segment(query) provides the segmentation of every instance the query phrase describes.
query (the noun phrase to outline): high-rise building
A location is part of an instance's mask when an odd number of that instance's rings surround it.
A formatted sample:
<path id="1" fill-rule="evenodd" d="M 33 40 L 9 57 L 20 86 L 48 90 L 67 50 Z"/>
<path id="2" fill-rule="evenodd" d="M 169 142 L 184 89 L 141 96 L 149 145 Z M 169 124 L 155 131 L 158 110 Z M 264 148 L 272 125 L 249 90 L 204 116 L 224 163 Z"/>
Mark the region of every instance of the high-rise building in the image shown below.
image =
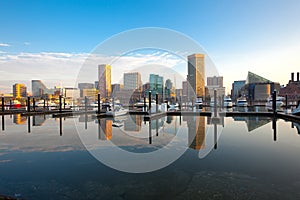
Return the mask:
<path id="1" fill-rule="evenodd" d="M 94 84 L 92 83 L 78 83 L 78 87 L 80 90 L 80 97 L 84 97 L 86 95 L 83 95 L 83 90 L 86 89 L 95 89 Z"/>
<path id="2" fill-rule="evenodd" d="M 240 81 L 235 81 L 232 83 L 232 87 L 231 96 L 232 100 L 236 100 L 240 95 L 240 91 L 245 85 L 246 81 L 244 80 L 238 80 Z"/>
<path id="3" fill-rule="evenodd" d="M 124 89 L 127 90 L 137 90 L 135 89 L 141 90 L 142 84 L 141 78 L 141 74 L 138 72 L 130 72 L 128 73 L 124 73 Z"/>
<path id="4" fill-rule="evenodd" d="M 212 86 L 223 87 L 223 76 L 215 76 L 211 77 L 207 77 L 207 86 Z"/>
<path id="5" fill-rule="evenodd" d="M 35 97 L 40 97 L 44 95 L 45 94 L 53 94 L 54 92 L 54 91 L 47 88 L 44 83 L 40 80 L 33 80 L 31 81 L 32 89 L 32 96 Z"/>
<path id="6" fill-rule="evenodd" d="M 111 96 L 114 97 L 116 97 L 116 93 L 120 91 L 122 89 L 122 85 L 120 84 L 113 84 L 111 85 L 112 87 L 112 92 Z"/>
<path id="7" fill-rule="evenodd" d="M 225 95 L 225 87 L 223 87 L 223 77 L 221 76 L 215 76 L 211 77 L 207 77 L 207 81 L 206 92 L 205 96 L 208 97 L 213 98 L 215 89 L 217 92 L 217 97 L 224 97 Z"/>
<path id="8" fill-rule="evenodd" d="M 163 93 L 163 77 L 155 74 L 150 74 L 149 81 L 150 85 L 150 89 L 152 96 L 155 96 L 157 94 L 162 97 Z"/>
<path id="9" fill-rule="evenodd" d="M 193 54 L 188 56 L 188 71 L 187 82 L 188 80 L 190 86 L 188 90 L 188 96 L 191 98 L 193 98 L 195 94 L 196 97 L 203 97 L 205 93 L 205 64 L 204 60 L 205 56 L 204 54 Z"/>
<path id="10" fill-rule="evenodd" d="M 171 80 L 169 79 L 167 79 L 165 83 L 165 98 L 171 98 L 171 93 L 173 88 L 173 84 Z"/>
<path id="11" fill-rule="evenodd" d="M 13 85 L 13 97 L 16 98 L 26 97 L 27 95 L 27 88 L 24 84 L 18 83 L 17 83 Z"/>
<path id="12" fill-rule="evenodd" d="M 111 96 L 111 66 L 107 64 L 101 64 L 99 65 L 98 66 L 98 86 L 99 92 L 101 96 L 106 98 Z"/>

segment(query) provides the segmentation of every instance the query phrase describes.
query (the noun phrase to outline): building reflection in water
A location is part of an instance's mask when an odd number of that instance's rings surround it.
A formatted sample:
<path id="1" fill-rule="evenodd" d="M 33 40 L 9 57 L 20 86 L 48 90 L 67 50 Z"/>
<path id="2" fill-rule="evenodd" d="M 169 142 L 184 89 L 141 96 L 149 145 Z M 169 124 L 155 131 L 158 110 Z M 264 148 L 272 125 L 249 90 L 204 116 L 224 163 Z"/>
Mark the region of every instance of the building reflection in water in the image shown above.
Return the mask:
<path id="1" fill-rule="evenodd" d="M 25 116 L 20 115 L 22 114 L 17 114 L 13 115 L 13 123 L 20 125 L 22 124 L 26 124 L 27 117 Z"/>
<path id="2" fill-rule="evenodd" d="M 112 123 L 113 123 L 112 119 L 109 119 L 104 118 L 96 120 L 98 121 L 98 136 L 99 140 L 111 140 L 112 138 Z"/>
<path id="3" fill-rule="evenodd" d="M 33 126 L 42 126 L 43 124 L 46 120 L 46 116 L 44 115 L 33 115 Z"/>
<path id="4" fill-rule="evenodd" d="M 261 117 L 233 117 L 234 121 L 245 121 L 247 126 L 248 132 L 250 132 L 254 130 L 271 122 L 273 120 L 269 117 L 265 117 L 259 116 Z"/>
<path id="5" fill-rule="evenodd" d="M 205 119 L 207 118 L 203 117 L 195 117 L 189 116 L 185 118 L 187 120 L 188 130 L 188 141 L 189 147 L 196 150 L 200 150 L 204 148 L 205 148 L 205 127 L 206 129 Z"/>
<path id="6" fill-rule="evenodd" d="M 298 134 L 300 134 L 300 124 L 295 122 L 292 122 L 292 128 L 294 128 L 294 126 L 297 130 Z"/>
<path id="7" fill-rule="evenodd" d="M 129 115 L 124 121 L 124 129 L 125 131 L 134 132 L 140 132 L 142 128 L 142 116 L 140 115 Z"/>

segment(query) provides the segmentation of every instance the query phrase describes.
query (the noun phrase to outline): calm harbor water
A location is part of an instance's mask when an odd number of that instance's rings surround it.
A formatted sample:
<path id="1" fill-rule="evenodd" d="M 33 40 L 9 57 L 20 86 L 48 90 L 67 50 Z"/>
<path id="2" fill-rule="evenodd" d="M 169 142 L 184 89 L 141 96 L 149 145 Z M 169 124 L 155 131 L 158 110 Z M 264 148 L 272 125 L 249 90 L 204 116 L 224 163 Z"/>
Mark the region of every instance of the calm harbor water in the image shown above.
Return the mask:
<path id="1" fill-rule="evenodd" d="M 99 120 L 90 115 L 84 115 L 65 118 L 54 118 L 50 115 L 43 115 L 28 117 L 17 115 L 6 115 L 1 118 L 0 145 L 0 195 L 23 199 L 174 199 L 300 199 L 300 161 L 299 157 L 300 147 L 300 124 L 264 117 L 246 117 L 224 118 L 215 121 L 208 117 L 196 117 L 192 116 L 178 117 L 165 117 L 148 122 L 144 122 L 142 116 L 131 116 L 115 119 L 103 119 Z M 174 152 L 178 151 L 178 158 L 167 166 L 155 171 L 144 173 L 128 173 L 116 170 L 100 162 L 93 156 L 93 152 L 99 152 L 115 162 L 126 163 L 121 155 L 117 155 L 110 149 L 117 148 L 127 152 L 142 154 L 157 152 L 166 146 Z M 129 166 L 128 171 L 133 170 L 134 166 Z M 92 154 L 86 150 L 92 148 Z M 142 164 L 148 164 L 146 159 Z"/>

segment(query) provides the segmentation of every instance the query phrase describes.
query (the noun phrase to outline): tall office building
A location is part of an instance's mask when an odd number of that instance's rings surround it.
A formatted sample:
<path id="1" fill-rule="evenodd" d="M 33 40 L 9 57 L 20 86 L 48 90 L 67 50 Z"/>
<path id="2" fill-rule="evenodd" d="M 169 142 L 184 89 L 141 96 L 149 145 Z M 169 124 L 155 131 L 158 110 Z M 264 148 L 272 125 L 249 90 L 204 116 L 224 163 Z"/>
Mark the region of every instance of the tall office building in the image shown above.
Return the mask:
<path id="1" fill-rule="evenodd" d="M 13 85 L 13 97 L 16 98 L 26 97 L 27 95 L 27 87 L 23 84 L 17 83 Z"/>
<path id="2" fill-rule="evenodd" d="M 205 93 L 205 65 L 204 61 L 205 55 L 203 54 L 193 54 L 188 56 L 188 73 L 187 80 L 189 83 L 189 92 L 188 96 L 191 98 L 193 98 L 194 94 L 196 97 L 203 97 Z"/>
<path id="3" fill-rule="evenodd" d="M 31 81 L 32 89 L 32 96 L 35 97 L 40 97 L 45 94 L 49 94 L 54 92 L 53 90 L 49 90 L 41 80 L 33 80 Z"/>
<path id="4" fill-rule="evenodd" d="M 141 78 L 141 74 L 138 72 L 130 72 L 128 73 L 124 73 L 124 89 L 127 90 L 137 90 L 135 89 L 141 90 L 142 84 Z"/>
<path id="5" fill-rule="evenodd" d="M 214 92 L 216 89 L 217 93 L 217 97 L 224 97 L 225 95 L 225 87 L 223 87 L 223 77 L 221 76 L 215 76 L 211 77 L 207 77 L 207 81 L 206 92 L 205 96 L 208 97 L 213 98 L 214 96 Z"/>
<path id="6" fill-rule="evenodd" d="M 240 81 L 235 81 L 232 83 L 232 87 L 231 96 L 232 100 L 236 100 L 241 94 L 240 90 L 245 86 L 246 81 L 244 80 L 238 80 Z"/>
<path id="7" fill-rule="evenodd" d="M 154 95 L 159 94 L 162 98 L 163 92 L 163 77 L 155 74 L 150 74 L 149 80 L 150 88 L 150 89 L 152 96 L 156 96 Z"/>
<path id="8" fill-rule="evenodd" d="M 102 98 L 103 97 L 110 97 L 111 95 L 111 66 L 107 64 L 100 64 L 102 65 L 98 65 L 98 84 L 99 92 Z"/>

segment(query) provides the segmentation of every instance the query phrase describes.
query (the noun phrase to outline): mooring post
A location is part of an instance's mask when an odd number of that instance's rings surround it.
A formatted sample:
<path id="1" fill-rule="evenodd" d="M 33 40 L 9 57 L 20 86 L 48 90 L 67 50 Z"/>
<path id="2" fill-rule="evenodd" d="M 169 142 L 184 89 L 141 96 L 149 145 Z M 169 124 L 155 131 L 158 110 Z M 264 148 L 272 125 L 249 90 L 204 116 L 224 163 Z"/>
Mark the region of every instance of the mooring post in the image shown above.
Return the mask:
<path id="1" fill-rule="evenodd" d="M 179 97 L 180 102 L 179 103 L 179 108 L 181 112 L 182 102 L 182 96 Z"/>
<path id="2" fill-rule="evenodd" d="M 143 110 L 145 113 L 146 109 L 146 97 L 144 95 L 144 110 Z"/>
<path id="3" fill-rule="evenodd" d="M 44 99 L 43 104 L 43 109 L 45 109 L 46 105 L 46 100 L 44 98 L 43 101 Z"/>
<path id="4" fill-rule="evenodd" d="M 33 109 L 35 112 L 35 98 L 33 98 Z"/>
<path id="5" fill-rule="evenodd" d="M 62 112 L 62 95 L 59 95 L 59 112 Z"/>
<path id="6" fill-rule="evenodd" d="M 2 97 L 2 112 L 4 112 L 4 103 L 5 105 L 4 101 L 4 97 Z"/>
<path id="7" fill-rule="evenodd" d="M 65 104 L 66 106 L 65 100 L 65 96 L 63 99 L 63 107 L 65 110 Z"/>
<path id="8" fill-rule="evenodd" d="M 98 105 L 98 114 L 100 114 L 100 93 L 98 93 L 98 103 L 97 101 Z"/>
<path id="9" fill-rule="evenodd" d="M 218 91 L 214 90 L 214 117 L 217 117 L 217 92 Z"/>
<path id="10" fill-rule="evenodd" d="M 30 112 L 30 97 L 28 95 L 27 100 L 27 111 Z"/>
<path id="11" fill-rule="evenodd" d="M 151 91 L 149 91 L 149 114 L 151 114 Z"/>
<path id="12" fill-rule="evenodd" d="M 9 109 L 13 108 L 12 107 L 12 100 L 10 98 L 9 105 Z"/>
<path id="13" fill-rule="evenodd" d="M 287 114 L 288 106 L 288 102 L 287 93 L 285 96 L 285 102 L 286 112 Z"/>
<path id="14" fill-rule="evenodd" d="M 87 97 L 85 95 L 85 101 L 84 99 L 85 107 L 85 112 L 87 112 Z"/>
<path id="15" fill-rule="evenodd" d="M 276 112 L 276 90 L 274 90 L 272 97 L 272 103 L 273 113 L 275 116 Z"/>
<path id="16" fill-rule="evenodd" d="M 158 94 L 156 92 L 156 113 L 158 113 Z"/>

